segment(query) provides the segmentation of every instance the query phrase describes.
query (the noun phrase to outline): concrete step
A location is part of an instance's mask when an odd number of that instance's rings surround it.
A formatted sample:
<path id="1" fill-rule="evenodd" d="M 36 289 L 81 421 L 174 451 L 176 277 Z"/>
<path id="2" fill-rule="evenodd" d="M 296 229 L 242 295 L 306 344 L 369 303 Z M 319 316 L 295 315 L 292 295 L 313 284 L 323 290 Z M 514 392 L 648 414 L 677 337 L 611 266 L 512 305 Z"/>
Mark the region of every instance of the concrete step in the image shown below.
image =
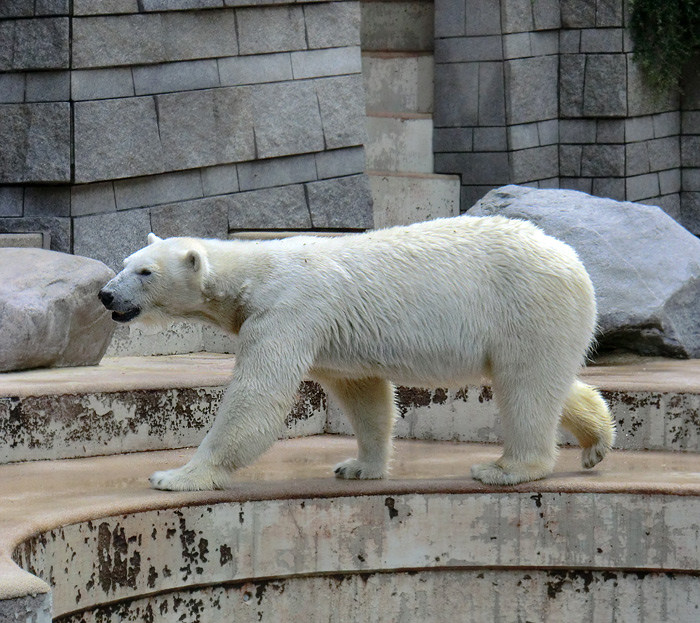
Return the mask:
<path id="1" fill-rule="evenodd" d="M 368 136 L 366 147 L 367 169 L 372 170 L 404 172 L 433 173 L 433 127 L 432 114 L 401 113 L 371 113 L 366 117 Z"/>
<path id="2" fill-rule="evenodd" d="M 364 0 L 360 2 L 361 10 L 361 47 L 363 51 L 432 51 L 434 47 L 434 6 L 432 1 L 401 1 Z"/>
<path id="3" fill-rule="evenodd" d="M 98 366 L 26 371 L 0 375 L 0 463 L 92 456 L 184 447 L 197 445 L 211 425 L 224 390 L 232 376 L 234 357 L 209 353 L 176 356 L 107 358 Z M 589 367 L 582 377 L 603 389 L 619 427 L 616 447 L 627 449 L 646 449 L 700 452 L 700 361 L 644 360 L 640 363 Z M 400 419 L 397 426 L 398 438 L 497 443 L 501 438 L 496 405 L 489 386 L 463 388 L 458 391 L 398 388 Z M 282 437 L 351 432 L 346 420 L 315 383 L 302 384 L 298 401 L 286 421 Z"/>
<path id="4" fill-rule="evenodd" d="M 398 225 L 406 225 L 436 218 L 455 216 L 459 215 L 460 182 L 457 176 L 429 174 L 369 171 L 370 185 L 374 202 L 375 227 L 380 228 Z"/>
<path id="5" fill-rule="evenodd" d="M 366 97 L 366 108 L 368 113 L 433 113 L 434 61 L 432 53 L 390 52 L 362 52 L 362 67 Z"/>
<path id="6" fill-rule="evenodd" d="M 564 449 L 552 477 L 511 487 L 487 487 L 469 478 L 471 464 L 495 460 L 500 450 L 492 446 L 398 440 L 391 478 L 381 481 L 345 481 L 332 478 L 331 465 L 355 453 L 355 440 L 334 435 L 281 441 L 253 465 L 239 472 L 234 486 L 228 491 L 176 493 L 149 490 L 148 474 L 184 463 L 192 451 L 175 451 L 0 466 L 0 620 L 49 623 L 51 616 L 65 623 L 220 621 L 223 612 L 236 612 L 236 621 L 389 621 L 405 610 L 408 619 L 439 623 L 501 621 L 505 612 L 543 623 L 594 623 L 601 620 L 698 622 L 700 558 L 700 480 L 696 456 L 678 453 L 614 452 L 593 471 L 580 472 L 578 450 Z"/>

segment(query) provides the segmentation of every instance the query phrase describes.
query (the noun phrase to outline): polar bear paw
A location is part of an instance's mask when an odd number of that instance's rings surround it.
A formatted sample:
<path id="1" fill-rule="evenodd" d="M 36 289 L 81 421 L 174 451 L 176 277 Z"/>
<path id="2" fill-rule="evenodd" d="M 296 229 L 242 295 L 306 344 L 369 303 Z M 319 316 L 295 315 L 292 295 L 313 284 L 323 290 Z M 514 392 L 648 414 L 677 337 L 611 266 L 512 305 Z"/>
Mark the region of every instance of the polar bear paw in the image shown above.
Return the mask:
<path id="1" fill-rule="evenodd" d="M 334 471 L 337 478 L 348 479 L 381 479 L 387 477 L 387 471 L 386 467 L 361 461 L 358 459 L 349 459 L 336 465 Z"/>
<path id="2" fill-rule="evenodd" d="M 150 476 L 149 481 L 152 487 L 156 489 L 174 491 L 191 491 L 221 489 L 226 487 L 229 483 L 230 472 L 221 473 L 221 469 L 211 468 L 201 464 L 193 464 L 189 463 L 180 468 L 156 472 Z"/>
<path id="3" fill-rule="evenodd" d="M 543 467 L 527 464 L 511 464 L 505 467 L 497 463 L 474 464 L 471 469 L 471 477 L 485 484 L 494 485 L 514 485 L 522 482 L 526 482 L 536 480 L 543 478 L 549 474 L 551 470 Z"/>

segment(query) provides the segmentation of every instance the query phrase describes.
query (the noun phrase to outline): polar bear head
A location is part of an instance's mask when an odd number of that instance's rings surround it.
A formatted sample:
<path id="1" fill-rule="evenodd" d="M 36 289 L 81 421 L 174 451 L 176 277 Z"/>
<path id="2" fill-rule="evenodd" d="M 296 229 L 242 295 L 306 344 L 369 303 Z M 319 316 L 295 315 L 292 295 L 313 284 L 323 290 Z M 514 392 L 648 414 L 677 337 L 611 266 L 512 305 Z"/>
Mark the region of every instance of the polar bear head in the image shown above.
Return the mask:
<path id="1" fill-rule="evenodd" d="M 102 288 L 98 295 L 104 306 L 112 312 L 112 317 L 115 321 L 125 323 L 135 319 L 148 324 L 164 324 L 175 318 L 195 318 L 204 306 L 204 283 L 209 271 L 209 264 L 204 246 L 198 240 L 190 238 L 171 238 L 163 240 L 152 233 L 148 237 L 148 245 L 125 259 L 123 263 L 124 268 Z"/>

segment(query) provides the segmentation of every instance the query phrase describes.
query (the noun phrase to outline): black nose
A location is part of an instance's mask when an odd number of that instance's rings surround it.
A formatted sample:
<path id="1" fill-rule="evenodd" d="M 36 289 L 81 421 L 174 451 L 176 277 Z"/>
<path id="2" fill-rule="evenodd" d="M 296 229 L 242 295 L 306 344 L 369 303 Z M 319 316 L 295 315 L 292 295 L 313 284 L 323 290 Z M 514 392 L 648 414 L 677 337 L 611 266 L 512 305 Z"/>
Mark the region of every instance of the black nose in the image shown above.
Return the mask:
<path id="1" fill-rule="evenodd" d="M 98 297 L 105 307 L 109 308 L 114 301 L 114 297 L 112 293 L 108 291 L 104 290 L 100 290 Z"/>

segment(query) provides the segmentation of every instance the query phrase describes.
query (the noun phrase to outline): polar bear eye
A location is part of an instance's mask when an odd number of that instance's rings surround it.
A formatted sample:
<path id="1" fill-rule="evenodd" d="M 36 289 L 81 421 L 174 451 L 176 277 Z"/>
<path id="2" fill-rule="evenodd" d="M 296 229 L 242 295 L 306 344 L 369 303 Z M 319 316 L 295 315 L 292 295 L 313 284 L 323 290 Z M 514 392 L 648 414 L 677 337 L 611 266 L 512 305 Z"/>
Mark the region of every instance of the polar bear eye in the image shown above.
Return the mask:
<path id="1" fill-rule="evenodd" d="M 137 274 L 141 276 L 149 276 L 152 274 L 151 270 L 145 268 L 138 271 Z"/>

